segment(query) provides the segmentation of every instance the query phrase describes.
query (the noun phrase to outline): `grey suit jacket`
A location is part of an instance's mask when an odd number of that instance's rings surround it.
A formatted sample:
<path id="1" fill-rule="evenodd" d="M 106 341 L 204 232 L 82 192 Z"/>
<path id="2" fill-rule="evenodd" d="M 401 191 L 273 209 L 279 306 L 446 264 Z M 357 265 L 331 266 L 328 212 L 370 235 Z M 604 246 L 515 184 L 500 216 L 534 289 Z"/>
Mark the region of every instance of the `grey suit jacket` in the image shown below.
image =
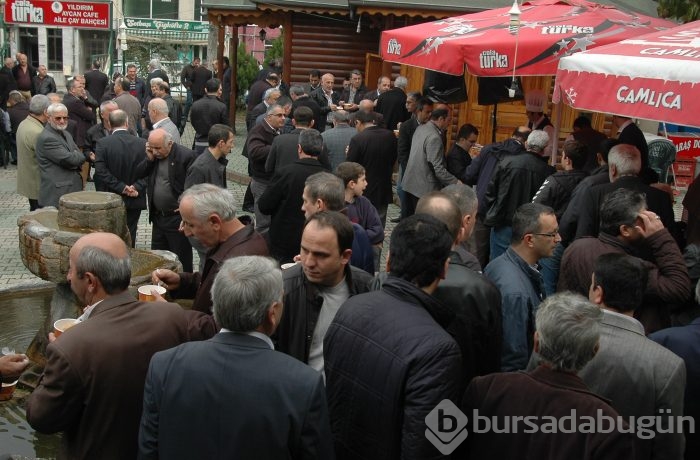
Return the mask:
<path id="1" fill-rule="evenodd" d="M 402 180 L 402 186 L 404 190 L 419 198 L 432 191 L 438 190 L 459 180 L 446 170 L 443 141 L 440 131 L 432 121 L 418 126 L 413 136 L 409 158 Z"/>
<path id="2" fill-rule="evenodd" d="M 223 332 L 204 342 L 186 344 L 154 355 L 147 374 L 139 440 L 139 459 L 225 459 L 229 458 L 292 459 L 317 459 L 332 460 L 334 456 L 324 385 L 321 374 L 296 359 L 273 350 L 260 338 L 232 332 Z"/>
<path id="3" fill-rule="evenodd" d="M 592 391 L 610 400 L 613 407 L 624 417 L 656 416 L 662 420 L 662 425 L 667 431 L 669 419 L 659 412 L 663 409 L 670 409 L 673 418 L 683 415 L 683 403 L 686 375 L 685 365 L 681 358 L 660 345 L 645 337 L 642 324 L 632 318 L 604 310 L 600 339 L 600 348 L 596 356 L 578 374 Z M 656 433 L 653 439 L 640 439 L 635 450 L 637 459 L 682 459 L 684 449 L 684 435 L 679 433 L 675 423 L 673 433 Z"/>
<path id="4" fill-rule="evenodd" d="M 59 200 L 62 195 L 83 190 L 82 178 L 79 173 L 82 165 L 86 159 L 67 130 L 61 131 L 54 129 L 47 123 L 37 140 L 35 150 L 39 167 L 40 177 L 39 205 L 43 207 L 51 206 L 58 207 Z"/>

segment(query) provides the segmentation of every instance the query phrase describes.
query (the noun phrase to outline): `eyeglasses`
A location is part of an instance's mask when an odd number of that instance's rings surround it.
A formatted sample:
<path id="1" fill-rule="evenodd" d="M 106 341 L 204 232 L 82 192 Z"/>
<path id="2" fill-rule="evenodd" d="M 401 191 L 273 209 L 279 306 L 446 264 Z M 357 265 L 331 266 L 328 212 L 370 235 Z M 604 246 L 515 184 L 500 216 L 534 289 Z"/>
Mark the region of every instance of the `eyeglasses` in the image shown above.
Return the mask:
<path id="1" fill-rule="evenodd" d="M 559 236 L 559 232 L 557 229 L 556 231 L 548 233 L 532 233 L 532 235 L 543 236 L 551 238 L 555 238 L 558 234 Z"/>
<path id="2" fill-rule="evenodd" d="M 280 117 L 284 117 L 285 115 L 284 113 L 280 113 L 274 114 L 275 113 L 269 115 L 271 116 Z"/>

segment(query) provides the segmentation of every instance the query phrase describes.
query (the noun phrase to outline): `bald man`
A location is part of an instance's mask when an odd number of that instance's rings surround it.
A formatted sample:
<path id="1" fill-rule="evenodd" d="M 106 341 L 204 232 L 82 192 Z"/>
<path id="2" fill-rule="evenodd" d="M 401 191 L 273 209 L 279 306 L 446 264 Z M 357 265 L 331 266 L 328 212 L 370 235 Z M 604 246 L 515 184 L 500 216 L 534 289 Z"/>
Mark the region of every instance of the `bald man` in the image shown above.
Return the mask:
<path id="1" fill-rule="evenodd" d="M 180 230 L 181 219 L 178 200 L 185 188 L 187 171 L 195 158 L 194 152 L 179 144 L 173 142 L 172 136 L 163 129 L 159 128 L 150 132 L 146 146 L 146 156 L 136 167 L 135 178 L 142 178 L 147 177 L 149 219 L 153 224 L 151 244 L 151 249 L 168 250 L 176 254 L 183 266 L 184 272 L 193 272 L 192 262 L 193 258 L 191 245 L 189 241 Z"/>
<path id="2" fill-rule="evenodd" d="M 84 309 L 80 322 L 57 338 L 50 334 L 45 371 L 27 402 L 27 420 L 33 428 L 42 433 L 63 432 L 61 457 L 75 459 L 115 459 L 136 458 L 137 436 L 142 407 L 143 391 L 147 368 L 153 354 L 191 340 L 201 340 L 211 337 L 215 332 L 212 321 L 205 314 L 184 310 L 174 303 L 159 303 L 156 309 L 152 304 L 138 301 L 127 291 L 131 275 L 131 262 L 127 245 L 113 233 L 91 233 L 80 238 L 71 249 L 69 255 L 70 266 L 67 279 Z"/>

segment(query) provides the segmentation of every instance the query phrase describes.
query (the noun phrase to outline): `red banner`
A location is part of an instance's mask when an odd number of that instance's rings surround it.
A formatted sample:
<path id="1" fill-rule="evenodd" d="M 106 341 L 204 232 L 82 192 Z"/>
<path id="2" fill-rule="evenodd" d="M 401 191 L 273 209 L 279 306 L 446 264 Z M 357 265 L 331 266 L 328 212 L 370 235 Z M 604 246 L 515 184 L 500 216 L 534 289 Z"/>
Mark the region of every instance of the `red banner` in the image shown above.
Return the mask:
<path id="1" fill-rule="evenodd" d="M 674 144 L 677 150 L 677 158 L 693 159 L 696 157 L 700 157 L 700 135 L 689 133 L 679 133 L 677 134 L 669 134 L 668 137 Z"/>
<path id="2" fill-rule="evenodd" d="M 52 1 L 48 0 L 7 0 L 5 7 L 5 22 L 14 24 L 54 26 L 99 29 L 111 29 L 110 12 L 110 4 L 105 2 Z"/>

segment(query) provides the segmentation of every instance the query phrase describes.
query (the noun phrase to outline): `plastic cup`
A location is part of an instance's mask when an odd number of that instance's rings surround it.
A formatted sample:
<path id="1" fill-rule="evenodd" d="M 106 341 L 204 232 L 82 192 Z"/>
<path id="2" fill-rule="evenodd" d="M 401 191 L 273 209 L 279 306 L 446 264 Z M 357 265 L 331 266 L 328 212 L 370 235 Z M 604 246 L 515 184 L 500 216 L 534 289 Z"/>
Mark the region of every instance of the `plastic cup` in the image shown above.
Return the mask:
<path id="1" fill-rule="evenodd" d="M 18 381 L 16 379 L 16 381 L 9 383 L 2 383 L 2 385 L 0 391 L 0 401 L 4 401 L 9 400 L 12 398 L 16 385 Z"/>
<path id="2" fill-rule="evenodd" d="M 54 333 L 55 337 L 58 337 L 64 332 L 71 327 L 79 323 L 78 319 L 68 318 L 60 319 L 54 322 Z"/>
<path id="3" fill-rule="evenodd" d="M 156 296 L 152 295 L 152 291 L 156 291 L 159 295 L 163 296 L 167 291 L 164 287 L 157 285 L 145 285 L 138 288 L 138 297 L 140 301 L 148 302 L 152 302 L 156 300 Z"/>

